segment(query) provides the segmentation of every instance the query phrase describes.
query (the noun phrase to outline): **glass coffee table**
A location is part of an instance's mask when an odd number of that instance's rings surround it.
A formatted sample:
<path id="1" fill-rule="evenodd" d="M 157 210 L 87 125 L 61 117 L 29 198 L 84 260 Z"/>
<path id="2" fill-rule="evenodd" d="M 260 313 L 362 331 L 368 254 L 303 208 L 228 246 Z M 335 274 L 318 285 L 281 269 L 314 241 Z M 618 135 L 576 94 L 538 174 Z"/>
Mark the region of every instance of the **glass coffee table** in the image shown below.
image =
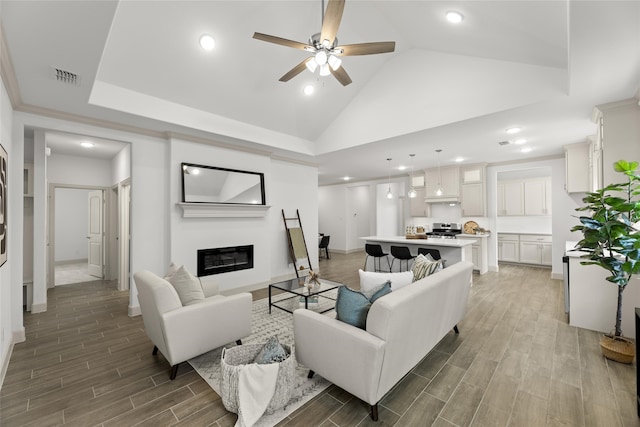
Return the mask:
<path id="1" fill-rule="evenodd" d="M 311 292 L 305 285 L 305 277 L 300 277 L 272 284 L 269 285 L 269 314 L 273 306 L 274 307 L 292 314 L 295 304 L 294 298 L 300 304 L 304 302 L 304 308 L 309 309 L 310 305 L 320 307 L 320 299 L 333 301 L 333 303 L 316 311 L 323 313 L 335 309 L 335 299 L 326 293 L 344 285 L 340 283 L 324 279 L 319 279 L 320 286 L 316 286 Z M 274 288 L 278 295 L 285 294 L 290 294 L 292 295 L 274 300 Z M 288 301 L 289 307 L 286 307 L 285 301 Z"/>

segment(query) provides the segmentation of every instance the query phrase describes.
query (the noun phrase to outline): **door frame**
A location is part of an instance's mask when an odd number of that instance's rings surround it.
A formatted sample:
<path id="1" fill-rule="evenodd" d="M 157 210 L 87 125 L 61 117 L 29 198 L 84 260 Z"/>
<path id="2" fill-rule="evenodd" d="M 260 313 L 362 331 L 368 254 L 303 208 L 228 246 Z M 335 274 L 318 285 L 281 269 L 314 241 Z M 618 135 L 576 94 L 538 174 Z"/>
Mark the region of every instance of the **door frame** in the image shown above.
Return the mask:
<path id="1" fill-rule="evenodd" d="M 118 274 L 118 290 L 129 290 L 131 278 L 130 269 L 130 241 L 131 233 L 130 229 L 131 207 L 131 179 L 128 178 L 117 184 L 117 221 L 118 225 L 117 230 L 117 243 L 118 247 L 117 252 Z"/>
<path id="2" fill-rule="evenodd" d="M 103 208 L 103 231 L 105 236 L 110 235 L 110 218 L 106 217 L 111 215 L 111 211 L 112 195 L 109 187 L 88 186 L 69 184 L 49 183 L 48 188 L 48 197 L 47 234 L 47 261 L 46 265 L 47 275 L 47 288 L 55 288 L 55 190 L 59 188 L 90 190 L 102 190 L 105 202 Z M 107 273 L 112 262 L 109 250 L 109 239 L 103 237 L 103 243 L 104 271 Z"/>

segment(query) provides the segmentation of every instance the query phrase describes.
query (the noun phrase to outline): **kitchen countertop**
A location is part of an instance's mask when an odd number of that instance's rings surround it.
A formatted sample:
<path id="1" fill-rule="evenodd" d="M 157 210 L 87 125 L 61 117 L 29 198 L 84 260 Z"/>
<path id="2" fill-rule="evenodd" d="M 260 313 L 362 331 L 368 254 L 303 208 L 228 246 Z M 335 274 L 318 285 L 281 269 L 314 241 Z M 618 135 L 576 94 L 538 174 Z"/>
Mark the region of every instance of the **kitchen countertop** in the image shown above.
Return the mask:
<path id="1" fill-rule="evenodd" d="M 532 232 L 526 231 L 528 232 L 510 231 L 499 231 L 496 233 L 501 234 L 508 234 L 527 235 L 543 235 L 547 236 L 548 235 L 552 235 L 552 233 L 550 232 Z"/>
<path id="2" fill-rule="evenodd" d="M 481 234 L 474 234 L 462 233 L 457 236 L 457 237 L 466 238 L 487 238 L 491 236 L 491 233 Z"/>
<path id="3" fill-rule="evenodd" d="M 391 243 L 397 243 L 419 245 L 439 246 L 448 247 L 464 247 L 472 244 L 475 240 L 467 239 L 441 239 L 437 238 L 419 239 L 408 239 L 403 236 L 369 236 L 360 238 L 361 240 Z"/>

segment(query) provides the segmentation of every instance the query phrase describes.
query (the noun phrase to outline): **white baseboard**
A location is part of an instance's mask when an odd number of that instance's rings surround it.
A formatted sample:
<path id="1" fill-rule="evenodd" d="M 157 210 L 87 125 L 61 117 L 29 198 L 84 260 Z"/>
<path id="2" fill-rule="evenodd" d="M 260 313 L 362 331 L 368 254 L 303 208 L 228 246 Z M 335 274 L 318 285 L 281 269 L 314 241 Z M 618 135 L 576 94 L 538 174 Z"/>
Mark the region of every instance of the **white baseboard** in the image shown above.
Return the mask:
<path id="1" fill-rule="evenodd" d="M 488 266 L 488 271 L 495 272 L 499 272 L 499 267 L 497 266 Z"/>
<path id="2" fill-rule="evenodd" d="M 141 315 L 141 310 L 139 305 L 137 306 L 133 306 L 129 305 L 128 308 L 128 316 L 131 317 L 135 317 Z"/>
<path id="3" fill-rule="evenodd" d="M 8 350 L 2 366 L 2 369 L 0 371 L 0 390 L 1 390 L 6 374 L 11 357 L 14 345 L 15 344 L 11 343 Z"/>
<path id="4" fill-rule="evenodd" d="M 86 258 L 82 259 L 77 259 L 67 260 L 55 261 L 54 264 L 56 266 L 73 264 L 82 263 L 88 263 L 88 259 Z"/>
<path id="5" fill-rule="evenodd" d="M 13 343 L 13 344 L 20 343 L 26 341 L 26 331 L 24 327 L 23 327 L 18 330 L 19 331 L 14 331 L 12 335 Z"/>
<path id="6" fill-rule="evenodd" d="M 552 273 L 551 276 L 552 279 L 556 279 L 563 280 L 564 278 L 564 274 L 562 273 Z"/>
<path id="7" fill-rule="evenodd" d="M 32 304 L 31 309 L 31 313 L 33 314 L 37 313 L 46 312 L 47 310 L 47 304 L 45 301 L 44 303 L 36 304 Z"/>

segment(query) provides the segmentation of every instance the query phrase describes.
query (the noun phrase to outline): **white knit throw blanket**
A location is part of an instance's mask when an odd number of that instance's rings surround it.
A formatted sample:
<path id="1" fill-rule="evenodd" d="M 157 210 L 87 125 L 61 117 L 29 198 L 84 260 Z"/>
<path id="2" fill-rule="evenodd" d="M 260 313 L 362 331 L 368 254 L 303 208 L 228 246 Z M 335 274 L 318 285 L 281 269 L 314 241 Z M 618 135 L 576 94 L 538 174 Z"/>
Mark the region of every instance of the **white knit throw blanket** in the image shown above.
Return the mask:
<path id="1" fill-rule="evenodd" d="M 278 363 L 261 364 L 252 363 L 244 365 L 239 369 L 237 390 L 238 396 L 238 420 L 234 427 L 251 427 L 260 419 L 270 402 L 274 394 L 277 380 L 279 365 Z"/>

